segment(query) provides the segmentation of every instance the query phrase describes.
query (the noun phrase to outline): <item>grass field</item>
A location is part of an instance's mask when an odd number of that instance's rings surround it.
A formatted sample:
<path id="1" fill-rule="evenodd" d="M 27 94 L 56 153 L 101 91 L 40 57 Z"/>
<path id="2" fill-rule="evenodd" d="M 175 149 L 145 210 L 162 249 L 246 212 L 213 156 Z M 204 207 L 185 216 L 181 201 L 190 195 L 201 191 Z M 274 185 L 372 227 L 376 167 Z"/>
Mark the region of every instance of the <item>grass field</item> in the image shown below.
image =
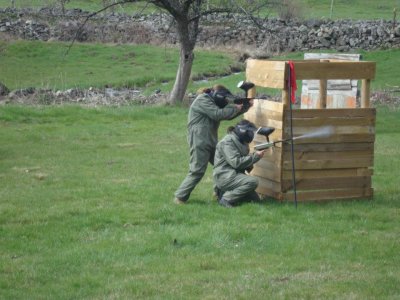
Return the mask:
<path id="1" fill-rule="evenodd" d="M 75 106 L 41 107 L 0 106 L 0 294 L 2 299 L 398 299 L 400 295 L 400 218 L 398 174 L 400 163 L 399 139 L 400 110 L 378 109 L 373 183 L 375 194 L 373 201 L 335 202 L 324 204 L 299 204 L 297 211 L 292 203 L 282 204 L 269 199 L 263 205 L 249 204 L 233 209 L 225 209 L 212 200 L 212 180 L 210 170 L 191 196 L 189 205 L 176 207 L 172 202 L 173 193 L 186 173 L 188 160 L 185 128 L 188 109 L 176 107 L 136 107 L 87 109 Z M 231 122 L 225 122 L 221 128 L 221 136 Z"/>
<path id="2" fill-rule="evenodd" d="M 65 43 L 33 42 L 27 41 L 7 42 L 0 42 L 0 79 L 10 90 L 29 87 L 57 89 L 65 90 L 69 88 L 80 87 L 133 87 L 146 89 L 148 93 L 160 88 L 164 93 L 170 91 L 175 79 L 178 63 L 178 50 L 171 48 L 162 48 L 145 45 L 123 45 L 77 44 L 73 46 L 66 57 L 65 54 L 69 44 Z M 232 54 L 215 51 L 206 51 L 198 49 L 195 53 L 196 57 L 193 67 L 192 77 L 197 78 L 204 74 L 217 76 L 218 83 L 224 84 L 235 91 L 237 82 L 246 78 L 244 73 L 219 78 L 223 74 L 229 73 L 231 66 L 242 68 Z M 376 79 L 372 81 L 372 88 L 379 90 L 398 85 L 398 65 L 400 65 L 400 49 L 369 52 L 361 51 L 364 60 L 377 61 Z M 198 81 L 190 83 L 188 92 L 194 92 L 201 86 L 210 86 L 217 82 L 212 80 L 208 82 Z M 303 59 L 303 53 L 296 53 L 276 58 Z"/>
<path id="3" fill-rule="evenodd" d="M 0 42 L 0 80 L 11 89 L 25 88 L 30 86 L 54 89 L 66 89 L 74 87 L 103 87 L 108 86 L 117 87 L 144 87 L 149 86 L 158 87 L 164 82 L 171 82 L 175 79 L 179 57 L 179 50 L 172 48 L 166 48 L 143 45 L 136 46 L 126 45 L 75 44 L 67 54 L 69 43 L 54 43 L 18 41 L 9 43 Z M 193 67 L 193 76 L 198 76 L 204 73 L 219 74 L 230 72 L 230 65 L 235 65 L 234 60 L 229 56 L 217 51 L 196 51 L 196 60 Z"/>
<path id="4" fill-rule="evenodd" d="M 315 18 L 350 19 L 380 19 L 393 20 L 393 8 L 400 9 L 400 0 L 387 0 L 383 1 L 371 0 L 353 0 L 349 1 L 341 0 L 294 0 L 292 1 L 297 9 L 297 16 L 308 19 Z M 102 8 L 102 1 L 98 0 L 72 0 L 65 6 L 68 8 L 79 8 L 90 11 L 95 11 Z M 133 13 L 140 11 L 151 12 L 155 10 L 151 6 L 147 7 L 143 3 L 133 5 L 131 4 L 122 6 L 118 6 L 114 9 L 118 12 Z M 51 5 L 58 2 L 55 0 L 15 0 L 16 7 L 42 7 L 47 5 Z M 10 0 L 0 0 L 0 7 L 9 7 L 11 2 Z M 276 17 L 277 10 L 273 8 L 263 13 Z M 331 3 L 333 2 L 332 15 L 331 12 Z"/>

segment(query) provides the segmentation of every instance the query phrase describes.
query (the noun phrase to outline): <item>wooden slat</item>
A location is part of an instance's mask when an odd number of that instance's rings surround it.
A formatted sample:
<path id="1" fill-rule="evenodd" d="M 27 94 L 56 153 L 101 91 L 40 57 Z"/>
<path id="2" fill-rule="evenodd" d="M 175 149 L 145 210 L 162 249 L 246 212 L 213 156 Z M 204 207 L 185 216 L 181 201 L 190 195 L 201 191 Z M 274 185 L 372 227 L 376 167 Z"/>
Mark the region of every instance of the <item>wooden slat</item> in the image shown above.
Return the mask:
<path id="1" fill-rule="evenodd" d="M 364 108 L 368 108 L 370 105 L 370 88 L 371 80 L 369 79 L 364 79 L 362 80 L 361 97 L 361 107 Z"/>
<path id="2" fill-rule="evenodd" d="M 277 182 L 259 177 L 258 180 L 259 184 L 257 189 L 260 190 L 266 191 L 268 190 L 277 193 L 281 192 L 281 186 L 279 182 Z"/>
<path id="3" fill-rule="evenodd" d="M 363 117 L 367 117 L 376 116 L 376 108 L 361 108 L 353 109 L 339 108 L 334 109 L 293 109 L 292 113 L 294 119 L 299 118 L 313 118 L 317 117 L 322 118 L 339 117 L 344 118 Z"/>
<path id="4" fill-rule="evenodd" d="M 353 135 L 360 134 L 375 134 L 375 126 L 339 126 L 331 126 L 330 128 L 332 132 L 331 136 L 324 137 L 324 139 L 329 139 L 332 137 L 351 134 Z M 300 136 L 306 134 L 310 134 L 317 131 L 321 130 L 321 126 L 314 127 L 308 126 L 297 126 L 293 128 L 293 134 L 295 137 Z M 284 127 L 284 134 L 288 135 L 290 132 L 290 128 L 289 124 Z"/>
<path id="5" fill-rule="evenodd" d="M 269 100 L 265 99 L 254 99 L 254 104 L 252 108 L 249 109 L 251 110 L 255 110 L 262 109 L 271 110 L 279 112 L 283 112 L 283 111 L 285 108 L 283 104 L 279 102 Z"/>
<path id="6" fill-rule="evenodd" d="M 315 179 L 327 177 L 331 178 L 340 177 L 344 177 L 367 176 L 373 176 L 373 169 L 363 168 L 354 168 L 352 169 L 325 169 L 321 170 L 317 169 L 318 170 L 296 170 L 295 175 L 297 179 Z M 282 172 L 282 180 L 291 180 L 293 175 L 291 170 L 287 170 Z"/>
<path id="7" fill-rule="evenodd" d="M 259 168 L 267 169 L 269 170 L 273 170 L 277 172 L 280 172 L 281 170 L 281 161 L 279 160 L 273 161 L 275 160 L 268 160 L 267 158 L 265 159 L 261 159 L 261 160 L 257 162 L 256 166 Z"/>
<path id="8" fill-rule="evenodd" d="M 351 90 L 352 88 L 352 84 L 350 79 L 345 79 L 343 80 L 328 80 L 327 83 L 327 89 L 330 90 Z M 306 84 L 306 88 L 310 91 L 311 90 L 319 90 L 320 86 L 318 80 L 304 80 L 302 86 L 303 88 Z"/>
<path id="9" fill-rule="evenodd" d="M 256 192 L 262 196 L 265 196 L 273 198 L 279 201 L 282 201 L 283 199 L 283 194 L 280 192 L 275 192 L 269 189 L 264 188 L 260 186 L 258 188 L 257 186 Z"/>
<path id="10" fill-rule="evenodd" d="M 294 152 L 306 152 L 311 151 L 315 152 L 319 151 L 323 152 L 340 151 L 365 151 L 374 150 L 374 143 L 370 142 L 366 143 L 329 143 L 321 144 L 323 143 L 296 144 L 294 148 Z M 284 152 L 289 152 L 291 151 L 290 147 L 284 147 Z"/>
<path id="11" fill-rule="evenodd" d="M 275 182 L 279 182 L 281 181 L 280 176 L 280 172 L 276 172 L 276 170 L 272 169 L 268 169 L 262 168 L 255 166 L 251 173 L 252 176 L 255 176 L 271 180 Z"/>
<path id="12" fill-rule="evenodd" d="M 359 133 L 361 134 L 357 134 L 335 135 L 331 136 L 328 138 L 310 138 L 298 139 L 294 141 L 295 146 L 298 145 L 305 144 L 328 143 L 361 143 L 374 142 L 375 138 L 375 133 L 365 134 Z M 284 139 L 288 138 L 289 134 L 288 133 L 283 135 Z"/>
<path id="13" fill-rule="evenodd" d="M 333 159 L 337 160 L 348 159 L 356 159 L 361 158 L 366 159 L 366 158 L 370 159 L 374 159 L 374 154 L 373 150 L 368 150 L 366 151 L 336 151 L 328 152 L 318 151 L 314 152 L 310 151 L 303 151 L 305 152 L 295 151 L 293 154 L 295 158 L 295 161 L 300 160 L 326 160 Z M 291 151 L 286 151 L 283 155 L 283 160 L 287 161 L 291 160 Z"/>
<path id="14" fill-rule="evenodd" d="M 284 89 L 285 81 L 285 70 L 286 61 L 272 61 L 262 60 L 248 59 L 246 63 L 246 80 L 253 82 L 256 86 L 273 88 Z"/>
<path id="15" fill-rule="evenodd" d="M 362 177 L 360 176 L 358 177 L 346 177 L 324 178 L 302 179 L 296 178 L 296 187 L 297 191 L 306 190 L 342 189 L 359 188 L 371 188 L 371 176 L 366 176 Z M 293 189 L 292 180 L 284 180 L 281 182 L 282 186 L 282 191 L 285 192 Z"/>
<path id="16" fill-rule="evenodd" d="M 283 113 L 273 111 L 269 110 L 263 110 L 257 111 L 250 110 L 244 114 L 244 118 L 249 120 L 253 120 L 260 124 L 257 125 L 263 125 L 267 124 L 270 120 L 278 121 L 282 123 L 283 121 Z M 282 124 L 281 127 L 282 129 Z"/>
<path id="17" fill-rule="evenodd" d="M 318 61 L 321 59 L 327 59 L 330 61 L 339 61 L 337 62 L 346 61 L 360 61 L 362 55 L 358 54 L 338 53 L 304 53 L 304 59 L 307 60 L 311 60 Z"/>
<path id="18" fill-rule="evenodd" d="M 297 201 L 302 202 L 315 201 L 319 202 L 324 200 L 326 201 L 333 200 L 358 199 L 362 198 L 367 199 L 373 197 L 373 188 L 368 188 L 362 189 L 344 189 L 316 191 L 301 191 L 297 193 Z M 286 193 L 280 196 L 286 201 L 294 201 L 294 193 Z M 281 198 L 276 198 L 279 200 Z"/>
<path id="19" fill-rule="evenodd" d="M 319 62 L 309 61 L 306 63 L 299 63 L 298 61 L 294 61 L 296 76 L 296 80 L 311 79 L 375 79 L 376 62 Z"/>
<path id="20" fill-rule="evenodd" d="M 363 117 L 355 117 L 351 118 L 347 117 L 326 117 L 324 118 L 317 116 L 313 118 L 293 118 L 293 127 L 303 127 L 307 126 L 311 127 L 334 126 L 371 126 L 375 125 L 375 117 L 371 116 Z"/>
<path id="21" fill-rule="evenodd" d="M 356 159 L 344 159 L 338 160 L 334 159 L 328 160 L 310 160 L 306 161 L 302 160 L 295 160 L 295 169 L 297 170 L 318 169 L 338 169 L 342 168 L 346 169 L 353 168 L 365 168 L 372 167 L 374 162 L 373 163 L 373 158 L 358 158 Z M 292 170 L 292 165 L 291 161 L 283 161 L 283 170 Z"/>

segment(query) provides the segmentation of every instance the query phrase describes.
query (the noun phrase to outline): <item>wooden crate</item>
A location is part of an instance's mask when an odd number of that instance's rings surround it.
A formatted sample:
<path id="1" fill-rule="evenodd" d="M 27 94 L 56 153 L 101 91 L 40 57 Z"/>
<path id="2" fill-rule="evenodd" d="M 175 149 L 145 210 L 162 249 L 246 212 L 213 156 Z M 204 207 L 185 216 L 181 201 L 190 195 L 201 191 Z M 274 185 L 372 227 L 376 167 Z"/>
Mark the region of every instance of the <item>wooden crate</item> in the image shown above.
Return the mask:
<path id="1" fill-rule="evenodd" d="M 344 62 L 314 62 L 294 61 L 297 80 L 306 79 L 361 79 L 363 83 L 361 108 L 325 109 L 327 108 L 309 109 L 292 109 L 292 115 L 293 137 L 299 136 L 325 126 L 330 126 L 333 130 L 333 134 L 327 138 L 299 139 L 294 142 L 294 157 L 297 197 L 297 201 L 322 201 L 338 199 L 369 198 L 373 196 L 373 191 L 371 180 L 373 173 L 376 110 L 369 107 L 369 82 L 375 75 L 375 62 Z M 254 106 L 245 114 L 245 118 L 253 122 L 258 126 L 269 126 L 277 128 L 270 137 L 271 141 L 282 140 L 290 137 L 290 109 L 286 83 L 288 63 L 284 61 L 271 61 L 249 60 L 247 64 L 246 79 L 261 87 L 272 87 L 282 89 L 282 102 L 275 102 L 268 100 L 255 99 Z M 293 190 L 291 148 L 290 144 L 284 143 L 272 148 L 267 149 L 264 158 L 256 164 L 251 174 L 259 178 L 258 193 L 281 200 L 293 200 L 294 196 Z M 265 142 L 264 137 L 256 136 L 253 144 Z M 250 93 L 255 95 L 255 88 Z"/>

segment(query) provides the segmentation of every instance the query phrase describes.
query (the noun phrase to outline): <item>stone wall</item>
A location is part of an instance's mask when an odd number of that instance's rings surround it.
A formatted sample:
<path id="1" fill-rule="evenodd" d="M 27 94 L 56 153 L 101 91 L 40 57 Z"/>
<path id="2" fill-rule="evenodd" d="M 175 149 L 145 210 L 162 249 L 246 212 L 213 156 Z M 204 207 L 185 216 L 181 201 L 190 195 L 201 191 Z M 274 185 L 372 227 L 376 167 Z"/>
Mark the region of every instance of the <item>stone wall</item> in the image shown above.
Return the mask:
<path id="1" fill-rule="evenodd" d="M 384 20 L 368 20 L 364 21 L 342 20 L 335 21 L 324 20 L 291 21 L 275 19 L 258 20 L 258 27 L 252 22 L 237 15 L 210 15 L 202 23 L 197 45 L 207 47 L 227 47 L 241 49 L 245 47 L 249 48 L 258 49 L 267 54 L 295 51 L 307 51 L 315 49 L 330 49 L 342 52 L 360 49 L 368 50 L 396 48 L 400 48 L 400 25 Z M 158 14 L 131 16 L 120 14 L 101 14 L 90 19 L 79 34 L 77 40 L 83 42 L 141 43 L 162 44 L 176 44 L 177 40 L 172 19 L 168 15 Z M 33 40 L 42 40 L 71 41 L 75 36 L 88 13 L 80 10 L 68 10 L 64 15 L 58 10 L 44 8 L 39 10 L 25 9 L 20 10 L 10 9 L 0 10 L 0 35 L 6 35 L 17 38 Z"/>

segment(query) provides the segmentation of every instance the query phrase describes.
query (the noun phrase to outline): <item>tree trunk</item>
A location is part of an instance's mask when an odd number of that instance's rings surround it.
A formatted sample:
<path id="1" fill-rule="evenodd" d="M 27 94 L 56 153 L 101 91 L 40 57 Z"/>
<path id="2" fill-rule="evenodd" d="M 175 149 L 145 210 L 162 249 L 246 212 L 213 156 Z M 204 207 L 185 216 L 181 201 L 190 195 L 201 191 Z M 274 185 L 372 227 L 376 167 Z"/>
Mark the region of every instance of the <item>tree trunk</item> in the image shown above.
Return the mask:
<path id="1" fill-rule="evenodd" d="M 176 19 L 177 23 L 176 26 L 179 39 L 180 43 L 180 60 L 178 69 L 174 85 L 168 100 L 166 101 L 170 104 L 174 104 L 183 102 L 186 90 L 190 79 L 192 67 L 194 59 L 194 50 L 198 33 L 198 19 L 190 21 L 187 17 L 187 13 L 181 15 L 181 17 Z"/>
<path id="2" fill-rule="evenodd" d="M 180 52 L 180 59 L 179 66 L 176 77 L 174 85 L 170 95 L 169 96 L 168 103 L 171 104 L 181 103 L 183 101 L 185 94 L 189 81 L 191 73 L 194 57 L 193 49 L 187 48 L 186 49 L 182 44 Z"/>

